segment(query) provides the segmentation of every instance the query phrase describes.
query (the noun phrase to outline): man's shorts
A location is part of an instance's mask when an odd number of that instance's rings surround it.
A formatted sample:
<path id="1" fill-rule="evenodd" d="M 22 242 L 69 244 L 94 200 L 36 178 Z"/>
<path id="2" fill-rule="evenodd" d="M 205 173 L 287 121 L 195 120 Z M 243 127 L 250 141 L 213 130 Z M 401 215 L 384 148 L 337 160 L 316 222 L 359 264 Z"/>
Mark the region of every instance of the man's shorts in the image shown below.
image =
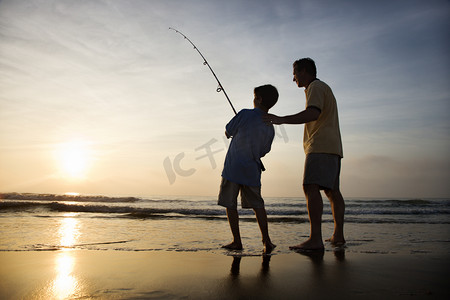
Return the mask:
<path id="1" fill-rule="evenodd" d="M 339 188 L 339 181 L 341 165 L 341 157 L 337 155 L 332 154 L 316 153 L 311 153 L 306 155 L 304 171 L 303 185 L 316 184 L 320 186 L 320 189 L 329 189 L 334 190 Z"/>
<path id="2" fill-rule="evenodd" d="M 232 182 L 222 177 L 222 178 L 218 200 L 218 205 L 233 209 L 237 209 L 237 198 L 240 191 L 241 195 L 241 204 L 242 208 L 264 208 L 264 202 L 261 196 L 261 186 L 256 187 L 243 185 Z"/>

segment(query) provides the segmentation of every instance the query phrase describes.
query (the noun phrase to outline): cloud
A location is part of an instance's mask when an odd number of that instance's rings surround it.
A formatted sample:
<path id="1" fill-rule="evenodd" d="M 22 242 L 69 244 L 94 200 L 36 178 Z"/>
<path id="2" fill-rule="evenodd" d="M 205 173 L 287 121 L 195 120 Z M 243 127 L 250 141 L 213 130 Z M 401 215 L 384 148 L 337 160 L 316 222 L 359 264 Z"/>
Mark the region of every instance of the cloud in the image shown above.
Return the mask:
<path id="1" fill-rule="evenodd" d="M 217 175 L 199 167 L 195 175 L 167 186 L 163 165 L 165 157 L 192 150 L 213 138 L 221 139 L 224 126 L 233 115 L 224 95 L 215 92 L 217 83 L 199 55 L 185 39 L 168 29 L 170 25 L 187 34 L 203 53 L 220 79 L 236 109 L 252 107 L 252 87 L 267 83 L 277 85 L 281 99 L 271 112 L 281 115 L 292 114 L 304 109 L 304 92 L 292 83 L 292 61 L 308 55 L 316 60 L 320 77 L 331 86 L 338 100 L 347 172 L 352 179 L 343 181 L 352 194 L 381 191 L 370 186 L 389 186 L 385 193 L 401 194 L 386 178 L 406 186 L 412 182 L 431 195 L 443 193 L 431 179 L 448 178 L 446 160 L 450 146 L 448 141 L 450 98 L 448 58 L 449 6 L 447 1 L 308 1 L 228 1 L 226 6 L 220 1 L 42 1 L 2 0 L 0 4 L 0 142 L 0 159 L 9 160 L 12 149 L 25 149 L 9 163 L 16 182 L 28 182 L 26 163 L 35 166 L 47 161 L 34 149 L 39 145 L 54 145 L 78 137 L 94 142 L 103 152 L 104 163 L 120 160 L 117 165 L 129 167 L 129 177 L 139 182 L 145 172 L 161 177 L 159 190 L 182 192 L 188 185 L 198 186 Z M 303 126 L 286 126 L 291 141 L 274 145 L 273 166 L 286 166 L 286 162 L 302 161 L 301 138 Z M 287 193 L 297 194 L 300 175 L 291 167 L 286 175 L 281 167 L 270 178 L 280 186 L 283 181 L 291 183 Z M 421 161 L 425 170 L 432 164 L 437 171 L 412 176 Z M 41 167 L 42 179 L 50 171 Z M 349 183 L 365 179 L 364 184 L 354 185 Z M 100 173 L 99 167 L 95 180 L 103 178 Z M 415 168 L 404 171 L 410 162 Z M 430 156 L 442 164 L 429 161 Z M 361 166 L 367 171 L 360 175 Z M 359 160 L 363 153 L 368 158 Z"/>

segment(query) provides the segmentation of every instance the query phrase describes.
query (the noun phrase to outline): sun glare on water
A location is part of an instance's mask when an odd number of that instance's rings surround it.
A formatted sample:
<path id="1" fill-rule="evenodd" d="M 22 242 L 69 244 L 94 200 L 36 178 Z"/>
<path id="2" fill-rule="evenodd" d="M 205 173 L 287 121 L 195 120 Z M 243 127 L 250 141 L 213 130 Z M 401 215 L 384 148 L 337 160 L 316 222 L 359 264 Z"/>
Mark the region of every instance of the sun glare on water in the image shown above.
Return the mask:
<path id="1" fill-rule="evenodd" d="M 60 175 L 65 178 L 82 180 L 80 179 L 86 179 L 90 163 L 91 163 L 92 159 L 91 151 L 87 142 L 83 141 L 75 140 L 77 141 L 71 141 L 60 145 L 57 156 L 58 158 L 58 164 L 60 171 Z"/>

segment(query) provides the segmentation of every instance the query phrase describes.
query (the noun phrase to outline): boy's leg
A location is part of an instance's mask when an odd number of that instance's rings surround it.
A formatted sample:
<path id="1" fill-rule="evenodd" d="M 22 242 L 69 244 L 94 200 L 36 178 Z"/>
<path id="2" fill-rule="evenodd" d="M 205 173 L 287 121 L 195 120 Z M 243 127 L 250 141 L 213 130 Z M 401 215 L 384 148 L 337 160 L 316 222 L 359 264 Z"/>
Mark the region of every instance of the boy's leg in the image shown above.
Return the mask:
<path id="1" fill-rule="evenodd" d="M 242 204 L 244 208 L 253 208 L 262 236 L 262 240 L 264 247 L 264 253 L 269 253 L 277 246 L 272 243 L 268 233 L 268 229 L 267 214 L 264 205 L 264 201 L 261 195 L 261 186 L 256 187 L 250 186 L 243 186 L 241 190 L 241 198 Z"/>
<path id="2" fill-rule="evenodd" d="M 254 208 L 254 210 L 259 227 L 261 231 L 262 237 L 262 241 L 264 245 L 264 253 L 270 253 L 276 246 L 271 241 L 268 231 L 268 227 L 267 214 L 265 208 Z"/>
<path id="3" fill-rule="evenodd" d="M 242 245 L 239 227 L 239 221 L 238 210 L 236 209 L 230 208 L 226 208 L 227 216 L 231 230 L 233 237 L 233 242 L 227 245 L 222 246 L 222 248 L 224 248 L 234 250 L 240 250 L 242 249 Z"/>
<path id="4" fill-rule="evenodd" d="M 238 184 L 229 181 L 224 178 L 222 178 L 219 195 L 218 204 L 222 206 L 226 207 L 227 216 L 232 233 L 233 237 L 233 242 L 228 244 L 221 247 L 232 250 L 242 250 L 242 245 L 239 228 L 239 219 L 237 207 L 237 197 L 239 193 L 240 187 Z"/>

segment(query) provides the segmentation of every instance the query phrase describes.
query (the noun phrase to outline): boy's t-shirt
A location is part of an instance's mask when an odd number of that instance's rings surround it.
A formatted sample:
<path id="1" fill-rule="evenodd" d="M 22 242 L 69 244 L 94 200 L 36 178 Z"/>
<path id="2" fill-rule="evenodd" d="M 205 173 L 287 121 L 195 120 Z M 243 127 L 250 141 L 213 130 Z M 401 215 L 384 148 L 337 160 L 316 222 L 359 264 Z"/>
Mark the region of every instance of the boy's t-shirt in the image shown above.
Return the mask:
<path id="1" fill-rule="evenodd" d="M 273 125 L 269 125 L 262 121 L 262 117 L 263 111 L 257 108 L 252 109 L 242 109 L 226 126 L 226 130 L 232 138 L 225 160 L 222 176 L 228 180 L 235 183 L 250 186 L 261 186 L 261 158 L 271 150 L 271 146 L 275 134 Z"/>

